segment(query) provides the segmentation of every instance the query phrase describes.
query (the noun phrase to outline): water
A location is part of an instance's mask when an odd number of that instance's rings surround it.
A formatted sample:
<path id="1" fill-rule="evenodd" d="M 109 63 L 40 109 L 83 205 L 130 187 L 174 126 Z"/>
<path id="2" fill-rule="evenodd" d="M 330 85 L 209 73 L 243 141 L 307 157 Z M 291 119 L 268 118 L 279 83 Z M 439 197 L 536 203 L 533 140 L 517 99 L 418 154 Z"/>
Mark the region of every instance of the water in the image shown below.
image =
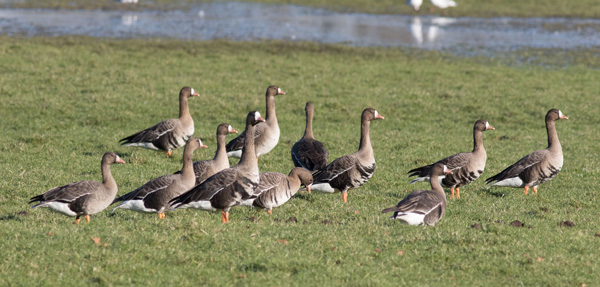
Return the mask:
<path id="1" fill-rule="evenodd" d="M 247 3 L 206 3 L 192 7 L 187 11 L 114 11 L 0 9 L 0 34 L 38 36 L 85 35 L 96 37 L 121 38 L 173 38 L 191 40 L 229 39 L 237 41 L 250 41 L 262 39 L 273 39 L 291 41 L 308 41 L 324 43 L 338 43 L 360 46 L 390 46 L 413 47 L 431 50 L 447 50 L 466 53 L 473 50 L 506 51 L 522 48 L 553 48 L 564 49 L 587 48 L 600 46 L 600 20 L 593 19 L 541 18 L 451 18 L 427 16 L 392 15 L 377 15 L 357 13 L 343 13 L 292 5 L 278 5 Z"/>

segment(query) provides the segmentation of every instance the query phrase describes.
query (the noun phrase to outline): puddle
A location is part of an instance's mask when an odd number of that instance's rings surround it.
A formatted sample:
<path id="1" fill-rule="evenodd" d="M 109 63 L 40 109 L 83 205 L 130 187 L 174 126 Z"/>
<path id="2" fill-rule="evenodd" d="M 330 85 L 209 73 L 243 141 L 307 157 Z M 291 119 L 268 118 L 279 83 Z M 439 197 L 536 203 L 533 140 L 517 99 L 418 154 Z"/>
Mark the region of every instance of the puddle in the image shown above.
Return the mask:
<path id="1" fill-rule="evenodd" d="M 600 19 L 536 18 L 450 18 L 427 16 L 389 15 L 379 15 L 355 13 L 343 13 L 292 5 L 277 5 L 250 3 L 206 3 L 193 6 L 187 11 L 134 11 L 0 9 L 0 34 L 36 36 L 83 35 L 98 37 L 121 38 L 174 38 L 192 40 L 228 39 L 239 41 L 250 41 L 262 39 L 272 39 L 292 41 L 308 41 L 326 43 L 338 43 L 360 46 L 389 46 L 412 47 L 433 50 L 447 50 L 460 54 L 468 54 L 474 51 L 509 51 L 521 48 L 546 48 L 569 49 L 600 46 Z"/>

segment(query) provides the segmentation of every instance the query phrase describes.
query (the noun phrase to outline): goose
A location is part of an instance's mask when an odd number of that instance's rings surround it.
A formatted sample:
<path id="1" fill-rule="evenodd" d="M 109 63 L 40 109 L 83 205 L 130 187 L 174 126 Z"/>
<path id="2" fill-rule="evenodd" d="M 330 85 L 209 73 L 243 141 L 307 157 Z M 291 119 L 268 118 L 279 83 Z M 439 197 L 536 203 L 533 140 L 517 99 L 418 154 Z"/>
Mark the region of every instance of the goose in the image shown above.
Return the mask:
<path id="1" fill-rule="evenodd" d="M 547 112 L 545 119 L 548 139 L 548 148 L 536 151 L 527 155 L 512 165 L 508 167 L 499 173 L 485 180 L 487 184 L 493 183 L 488 188 L 492 186 L 503 186 L 519 188 L 524 187 L 524 193 L 527 195 L 529 187 L 533 188 L 534 194 L 537 194 L 537 186 L 540 184 L 550 180 L 556 176 L 562 168 L 563 162 L 563 157 L 561 145 L 559 141 L 555 126 L 555 121 L 562 119 L 568 119 L 559 109 L 552 109 Z"/>
<path id="2" fill-rule="evenodd" d="M 266 209 L 268 214 L 272 214 L 272 208 L 281 206 L 294 196 L 303 184 L 310 194 L 310 187 L 313 182 L 313 178 L 311 172 L 304 168 L 300 167 L 296 167 L 292 169 L 288 175 L 276 172 L 269 172 L 261 173 L 258 187 L 255 190 L 253 195 L 248 199 L 242 202 L 240 205 L 251 206 Z"/>
<path id="3" fill-rule="evenodd" d="M 226 135 L 237 132 L 232 126 L 226 123 L 221 123 L 217 128 L 217 149 L 214 157 L 212 160 L 208 160 L 198 161 L 194 162 L 193 167 L 196 178 L 195 186 L 201 183 L 209 177 L 220 171 L 230 167 L 228 159 L 225 148 L 225 139 Z M 180 173 L 181 171 L 176 172 Z"/>
<path id="4" fill-rule="evenodd" d="M 265 121 L 257 110 L 249 113 L 246 120 L 246 127 L 244 133 L 246 135 L 241 159 L 237 165 L 233 167 L 225 169 L 215 174 L 185 193 L 171 200 L 172 209 L 183 208 L 193 208 L 208 211 L 222 210 L 222 223 L 229 223 L 229 212 L 230 208 L 237 205 L 251 196 L 259 183 L 259 172 L 255 147 L 254 138 L 255 126 L 259 123 Z"/>
<path id="5" fill-rule="evenodd" d="M 314 138 L 312 128 L 312 122 L 314 110 L 314 106 L 312 102 L 307 102 L 305 107 L 306 119 L 306 125 L 304 134 L 302 138 L 294 144 L 291 150 L 291 157 L 295 167 L 302 167 L 311 171 L 315 171 L 323 168 L 327 165 L 329 153 L 321 142 Z"/>
<path id="6" fill-rule="evenodd" d="M 475 122 L 473 129 L 473 148 L 472 152 L 458 153 L 440 160 L 435 163 L 413 169 L 409 171 L 409 177 L 419 176 L 409 183 L 424 181 L 429 181 L 429 175 L 434 165 L 438 163 L 444 163 L 449 169 L 453 171 L 453 174 L 448 176 L 439 176 L 442 186 L 451 188 L 451 194 L 450 198 L 454 199 L 456 188 L 456 197 L 460 199 L 459 187 L 464 186 L 479 178 L 484 171 L 487 157 L 486 152 L 483 145 L 482 132 L 488 130 L 496 130 L 487 121 L 480 119 Z"/>
<path id="7" fill-rule="evenodd" d="M 438 177 L 446 175 L 447 176 L 454 173 L 445 165 L 438 162 L 431 168 L 430 179 L 431 190 L 415 190 L 399 202 L 396 206 L 384 209 L 381 213 L 395 212 L 389 219 L 397 219 L 410 225 L 427 225 L 434 226 L 442 217 L 446 208 L 446 198 Z"/>
<path id="8" fill-rule="evenodd" d="M 188 98 L 195 96 L 200 96 L 191 87 L 183 87 L 179 94 L 179 118 L 166 120 L 159 123 L 151 127 L 119 140 L 121 145 L 130 146 L 135 146 L 155 150 L 165 151 L 168 158 L 171 154 L 171 150 L 176 149 L 184 145 L 194 132 L 194 125 L 193 120 L 189 112 L 188 102 Z"/>
<path id="9" fill-rule="evenodd" d="M 62 186 L 53 188 L 40 195 L 32 197 L 29 203 L 40 202 L 31 207 L 33 208 L 40 207 L 45 207 L 62 214 L 76 218 L 76 225 L 81 221 L 80 216 L 84 216 L 87 223 L 90 223 L 90 216 L 99 212 L 108 207 L 115 197 L 118 191 L 118 187 L 111 173 L 110 165 L 114 163 L 125 163 L 115 152 L 108 152 L 103 155 L 101 163 L 102 179 L 102 183 L 96 181 L 86 180 L 72 183 Z"/>
<path id="10" fill-rule="evenodd" d="M 358 188 L 367 182 L 373 174 L 375 170 L 375 160 L 369 134 L 369 128 L 371 120 L 384 119 L 374 108 L 367 108 L 362 112 L 361 119 L 361 135 L 359 148 L 357 152 L 337 158 L 322 169 L 313 173 L 314 183 L 311 190 L 330 193 L 341 192 L 343 202 L 347 202 L 347 192 L 351 189 Z"/>
<path id="11" fill-rule="evenodd" d="M 113 203 L 122 202 L 121 204 L 115 207 L 112 211 L 113 212 L 117 209 L 126 209 L 139 212 L 152 213 L 157 213 L 159 219 L 165 219 L 165 212 L 169 207 L 169 201 L 173 198 L 185 192 L 193 187 L 195 182 L 195 178 L 192 160 L 193 152 L 199 148 L 208 148 L 202 143 L 200 139 L 190 137 L 185 146 L 183 154 L 183 166 L 180 173 L 165 175 L 152 179 L 140 187 L 114 200 Z"/>
<path id="12" fill-rule="evenodd" d="M 276 86 L 271 85 L 267 88 L 266 95 L 266 112 L 265 123 L 256 126 L 254 134 L 256 154 L 259 157 L 271 151 L 278 143 L 280 132 L 275 110 L 275 95 L 285 95 L 286 93 Z M 244 145 L 245 135 L 246 134 L 242 133 L 239 136 L 229 142 L 226 147 L 228 157 L 242 158 L 242 149 Z"/>

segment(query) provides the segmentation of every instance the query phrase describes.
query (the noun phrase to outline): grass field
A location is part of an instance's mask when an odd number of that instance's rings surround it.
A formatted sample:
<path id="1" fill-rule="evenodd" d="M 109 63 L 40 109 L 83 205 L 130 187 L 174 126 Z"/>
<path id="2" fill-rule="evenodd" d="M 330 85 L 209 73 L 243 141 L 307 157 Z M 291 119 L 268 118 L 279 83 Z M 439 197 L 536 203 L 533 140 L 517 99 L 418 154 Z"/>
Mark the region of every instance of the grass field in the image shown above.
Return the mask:
<path id="1" fill-rule="evenodd" d="M 256 285 L 279 286 L 449 285 L 468 286 L 593 286 L 600 281 L 600 235 L 598 181 L 600 174 L 599 159 L 600 87 L 597 55 L 570 67 L 501 64 L 493 60 L 456 58 L 436 52 L 281 43 L 188 42 L 169 40 L 102 40 L 91 38 L 0 38 L 0 158 L 4 175 L 0 183 L 1 286 L 59 285 L 124 286 Z M 377 167 L 374 177 L 364 187 L 350 192 L 345 205 L 339 195 L 300 194 L 271 214 L 246 208 L 233 208 L 228 226 L 220 223 L 220 215 L 192 210 L 171 211 L 163 221 L 152 215 L 119 210 L 114 215 L 106 211 L 93 216 L 91 224 L 72 225 L 73 219 L 42 209 L 31 210 L 27 199 L 55 186 L 85 179 L 100 180 L 100 158 L 105 151 L 115 151 L 128 163 L 111 167 L 122 195 L 153 178 L 180 169 L 182 149 L 168 159 L 161 153 L 119 146 L 117 140 L 161 120 L 177 116 L 177 93 L 184 84 L 192 87 L 202 96 L 189 100 L 197 134 L 209 148 L 195 152 L 195 160 L 207 159 L 214 155 L 216 126 L 223 121 L 242 131 L 245 113 L 257 109 L 264 113 L 264 92 L 269 84 L 279 85 L 287 94 L 276 99 L 278 119 L 282 132 L 278 147 L 258 160 L 260 171 L 288 172 L 293 167 L 289 152 L 292 144 L 303 135 L 305 101 L 315 102 L 315 135 L 330 151 L 330 160 L 357 150 L 360 112 L 370 105 L 386 117 L 370 125 Z M 544 115 L 551 108 L 558 108 L 570 118 L 556 123 L 565 158 L 563 169 L 555 179 L 540 186 L 538 196 L 524 196 L 522 189 L 485 188 L 482 179 L 461 189 L 461 199 L 449 202 L 446 214 L 435 227 L 409 227 L 389 219 L 379 211 L 396 203 L 414 189 L 428 188 L 427 184 L 408 185 L 407 170 L 451 154 L 472 149 L 472 125 L 479 117 L 487 120 L 497 129 L 483 133 L 488 159 L 483 178 L 487 178 L 528 153 L 546 146 Z M 560 226 L 562 221 L 573 221 L 574 227 Z M 510 226 L 517 219 L 526 227 Z"/>
<path id="2" fill-rule="evenodd" d="M 232 1 L 235 2 L 253 2 L 275 4 L 290 4 L 308 6 L 343 12 L 362 12 L 384 14 L 439 15 L 454 17 L 474 16 L 479 17 L 573 17 L 596 18 L 600 16 L 600 3 L 595 0 L 579 0 L 575 1 L 549 0 L 524 1 L 520 0 L 457 0 L 458 7 L 441 10 L 435 7 L 428 1 L 424 0 L 420 11 L 415 11 L 410 7 L 406 5 L 404 0 L 380 0 L 375 2 L 368 0 L 253 0 Z M 84 9 L 99 9 L 146 10 L 150 9 L 159 10 L 185 10 L 195 6 L 199 2 L 192 0 L 141 0 L 135 5 L 125 5 L 113 0 L 97 0 L 93 1 L 81 0 L 32 0 L 10 1 L 0 6 L 18 8 Z M 217 0 L 206 2 L 233 2 L 230 1 Z"/>

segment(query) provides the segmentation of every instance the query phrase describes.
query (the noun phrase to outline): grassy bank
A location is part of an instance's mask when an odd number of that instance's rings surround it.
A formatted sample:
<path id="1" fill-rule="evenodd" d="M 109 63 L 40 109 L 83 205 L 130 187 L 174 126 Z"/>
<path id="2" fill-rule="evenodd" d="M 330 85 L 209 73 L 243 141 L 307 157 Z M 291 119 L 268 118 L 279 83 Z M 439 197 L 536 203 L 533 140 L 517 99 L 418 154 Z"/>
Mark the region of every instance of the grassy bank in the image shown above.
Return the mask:
<path id="1" fill-rule="evenodd" d="M 599 152 L 599 71 L 582 65 L 566 68 L 531 66 L 507 66 L 489 61 L 455 58 L 433 52 L 359 48 L 272 42 L 250 43 L 137 40 L 122 41 L 87 38 L 18 39 L 0 38 L 0 129 L 0 159 L 4 171 L 0 186 L 0 258 L 0 285 L 147 285 L 418 285 L 501 286 L 512 285 L 591 286 L 600 280 L 598 203 Z M 370 105 L 386 117 L 370 125 L 377 167 L 374 177 L 364 187 L 350 192 L 348 204 L 343 204 L 339 195 L 299 195 L 270 215 L 245 208 L 233 208 L 229 225 L 220 224 L 220 215 L 187 210 L 168 213 L 165 221 L 151 215 L 120 211 L 113 215 L 106 211 L 92 217 L 92 224 L 72 225 L 73 219 L 42 209 L 30 210 L 27 199 L 55 186 L 84 179 L 100 180 L 99 161 L 105 151 L 116 151 L 128 163 L 111 167 L 122 195 L 152 178 L 180 169 L 182 149 L 175 151 L 172 159 L 151 151 L 118 146 L 117 140 L 158 121 L 177 116 L 177 93 L 182 86 L 190 85 L 202 96 L 189 100 L 197 134 L 210 149 L 195 152 L 198 160 L 214 156 L 216 126 L 224 121 L 241 131 L 246 111 L 257 109 L 264 113 L 264 91 L 269 84 L 279 85 L 287 94 L 276 99 L 281 135 L 279 146 L 259 160 L 260 171 L 288 172 L 292 167 L 289 150 L 304 130 L 304 102 L 315 102 L 315 135 L 330 150 L 330 159 L 355 151 L 358 146 L 360 111 Z M 486 118 L 497 130 L 483 133 L 488 160 L 483 177 L 491 176 L 524 155 L 547 145 L 543 117 L 549 108 L 558 108 L 571 119 L 556 123 L 566 162 L 557 178 L 540 186 L 538 196 L 524 196 L 521 189 L 497 188 L 486 190 L 481 179 L 461 190 L 462 199 L 449 202 L 446 216 L 433 228 L 409 227 L 390 220 L 379 211 L 395 204 L 412 190 L 429 187 L 425 184 L 408 185 L 407 170 L 472 147 L 472 125 L 477 118 Z M 510 226 L 515 219 L 524 223 L 525 227 Z M 560 226 L 562 221 L 573 221 L 573 227 Z"/>
<path id="2" fill-rule="evenodd" d="M 374 6 L 372 1 L 364 0 L 337 0 L 333 1 L 313 0 L 297 0 L 293 1 L 285 0 L 256 0 L 247 2 L 254 2 L 274 4 L 290 4 L 307 6 L 343 12 L 359 12 L 383 14 L 439 15 L 453 17 L 536 17 L 572 17 L 595 18 L 600 17 L 600 2 L 593 0 L 563 1 L 557 0 L 522 1 L 516 0 L 492 0 L 488 1 L 468 0 L 458 0 L 458 7 L 442 10 L 432 5 L 429 1 L 425 0 L 420 11 L 416 12 L 403 1 L 394 1 L 390 0 L 378 1 Z M 196 1 L 186 0 L 177 1 L 169 0 L 140 1 L 136 5 L 121 4 L 117 1 L 109 0 L 86 1 L 82 0 L 24 0 L 6 4 L 3 7 L 24 8 L 78 9 L 97 9 L 146 10 L 150 9 L 157 10 L 185 10 L 195 6 Z"/>

